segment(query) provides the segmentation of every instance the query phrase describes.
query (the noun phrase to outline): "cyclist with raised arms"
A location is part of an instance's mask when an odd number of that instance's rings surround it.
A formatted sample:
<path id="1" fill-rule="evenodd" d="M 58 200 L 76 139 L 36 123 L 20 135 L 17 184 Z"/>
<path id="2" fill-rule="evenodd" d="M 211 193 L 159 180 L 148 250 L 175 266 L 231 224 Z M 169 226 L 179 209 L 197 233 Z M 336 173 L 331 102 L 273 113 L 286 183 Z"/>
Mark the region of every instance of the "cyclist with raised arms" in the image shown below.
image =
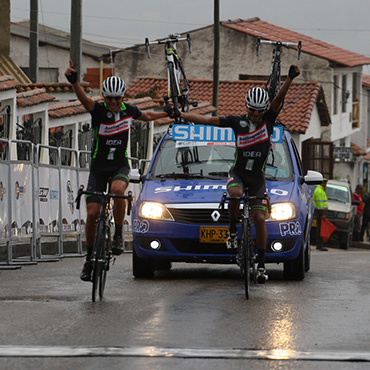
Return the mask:
<path id="1" fill-rule="evenodd" d="M 266 186 L 264 172 L 265 165 L 271 145 L 270 139 L 273 133 L 273 127 L 285 96 L 294 78 L 298 76 L 300 72 L 298 66 L 292 65 L 289 70 L 288 76 L 278 93 L 269 106 L 269 97 L 266 91 L 260 87 L 252 88 L 247 92 L 246 101 L 247 115 L 232 115 L 224 117 L 196 115 L 180 112 L 176 109 L 174 113 L 188 121 L 198 124 L 203 124 L 224 127 L 232 127 L 236 140 L 236 151 L 234 164 L 230 170 L 227 185 L 227 190 L 230 197 L 243 197 L 244 186 L 248 188 L 249 195 L 253 196 L 262 197 L 266 191 Z M 265 224 L 268 209 L 266 200 L 253 200 L 251 205 L 256 233 L 256 245 L 258 253 L 257 281 L 264 284 L 268 277 L 265 267 L 265 262 L 267 235 L 267 230 Z M 229 200 L 229 216 L 230 222 L 229 235 L 226 242 L 228 248 L 237 248 L 237 218 L 240 204 L 240 200 Z"/>
<path id="2" fill-rule="evenodd" d="M 168 116 L 167 112 L 142 112 L 134 105 L 124 103 L 123 98 L 126 88 L 125 82 L 120 78 L 115 76 L 107 78 L 102 85 L 103 103 L 96 102 L 85 94 L 83 89 L 77 80 L 77 73 L 70 59 L 69 66 L 65 73 L 67 80 L 71 83 L 76 96 L 85 108 L 91 115 L 91 120 L 93 136 L 93 143 L 91 161 L 87 190 L 102 192 L 106 191 L 107 182 L 111 181 L 110 193 L 124 195 L 129 183 L 129 174 L 130 170 L 127 155 L 127 150 L 130 127 L 134 120 L 151 121 Z M 80 275 L 82 281 L 91 281 L 92 262 L 91 257 L 96 228 L 96 221 L 99 214 L 100 204 L 97 196 L 89 195 L 86 198 L 87 209 L 86 232 L 87 253 L 86 260 Z M 115 224 L 115 233 L 113 239 L 112 254 L 119 255 L 125 250 L 122 236 L 123 223 L 125 214 L 125 200 L 116 198 L 114 202 L 113 213 Z"/>

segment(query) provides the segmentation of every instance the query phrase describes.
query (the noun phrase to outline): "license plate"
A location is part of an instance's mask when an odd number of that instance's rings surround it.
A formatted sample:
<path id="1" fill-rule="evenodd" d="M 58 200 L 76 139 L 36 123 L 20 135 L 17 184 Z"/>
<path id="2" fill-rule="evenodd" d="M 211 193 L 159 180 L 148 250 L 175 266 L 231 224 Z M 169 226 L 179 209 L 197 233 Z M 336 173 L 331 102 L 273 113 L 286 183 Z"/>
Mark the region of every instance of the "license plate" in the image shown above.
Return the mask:
<path id="1" fill-rule="evenodd" d="M 312 222 L 312 227 L 317 227 L 317 221 L 315 218 Z"/>
<path id="2" fill-rule="evenodd" d="M 200 227 L 200 243 L 225 243 L 228 235 L 229 229 L 229 227 Z"/>

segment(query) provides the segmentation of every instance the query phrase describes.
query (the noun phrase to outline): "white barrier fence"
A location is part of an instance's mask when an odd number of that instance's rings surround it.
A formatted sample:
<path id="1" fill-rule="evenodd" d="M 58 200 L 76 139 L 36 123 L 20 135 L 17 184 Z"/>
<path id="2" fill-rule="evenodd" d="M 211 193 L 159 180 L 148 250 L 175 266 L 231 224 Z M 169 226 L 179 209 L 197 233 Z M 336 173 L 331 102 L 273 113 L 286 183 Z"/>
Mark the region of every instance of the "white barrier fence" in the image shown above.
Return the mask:
<path id="1" fill-rule="evenodd" d="M 6 248 L 6 264 L 19 263 L 13 255 L 14 248 L 20 244 L 29 246 L 29 252 L 26 259 L 30 261 L 35 261 L 49 258 L 43 254 L 41 239 L 52 237 L 56 238 L 58 246 L 54 257 L 59 257 L 65 255 L 64 246 L 65 239 L 76 240 L 76 248 L 72 253 L 82 256 L 82 236 L 85 230 L 86 209 L 84 197 L 82 197 L 80 210 L 76 209 L 75 200 L 79 186 L 83 184 L 86 188 L 88 178 L 90 157 L 90 152 L 73 150 L 68 148 L 37 145 L 27 141 L 17 140 L 0 140 L 1 142 L 6 143 L 6 147 L 1 154 L 0 163 L 0 248 Z M 40 162 L 39 158 L 46 158 L 45 163 Z M 131 228 L 126 225 L 126 232 Z"/>

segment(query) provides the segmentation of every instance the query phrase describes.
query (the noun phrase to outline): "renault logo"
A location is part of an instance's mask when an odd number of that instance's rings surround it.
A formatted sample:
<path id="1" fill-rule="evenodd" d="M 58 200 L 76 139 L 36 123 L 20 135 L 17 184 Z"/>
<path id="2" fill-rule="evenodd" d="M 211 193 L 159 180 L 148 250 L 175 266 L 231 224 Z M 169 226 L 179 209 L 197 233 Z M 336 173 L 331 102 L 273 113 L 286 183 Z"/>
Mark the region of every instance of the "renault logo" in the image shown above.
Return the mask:
<path id="1" fill-rule="evenodd" d="M 217 222 L 219 219 L 221 215 L 220 214 L 216 209 L 211 215 L 212 218 L 214 222 Z"/>

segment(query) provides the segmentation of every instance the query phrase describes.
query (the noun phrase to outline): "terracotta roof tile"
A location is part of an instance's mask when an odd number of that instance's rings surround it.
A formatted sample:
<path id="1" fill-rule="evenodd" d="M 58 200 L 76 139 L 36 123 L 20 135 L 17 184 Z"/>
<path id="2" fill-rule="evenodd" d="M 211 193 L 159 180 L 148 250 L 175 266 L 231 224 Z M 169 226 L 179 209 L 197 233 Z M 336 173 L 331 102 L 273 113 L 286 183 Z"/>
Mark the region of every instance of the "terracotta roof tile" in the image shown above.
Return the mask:
<path id="1" fill-rule="evenodd" d="M 300 39 L 302 42 L 302 51 L 342 65 L 350 67 L 367 64 L 370 64 L 370 58 L 357 53 L 346 50 L 313 38 L 269 23 L 259 19 L 260 18 L 253 18 L 249 19 L 240 19 L 225 21 L 221 22 L 221 25 L 238 31 L 246 33 L 252 36 L 259 37 L 266 40 L 288 42 L 297 43 Z"/>
<path id="2" fill-rule="evenodd" d="M 76 115 L 88 113 L 83 106 L 78 100 L 72 102 L 59 103 L 53 104 L 49 106 L 49 117 L 53 119 L 68 117 Z M 159 106 L 149 97 L 142 98 L 124 101 L 127 103 L 136 105 L 140 110 L 153 109 Z M 91 98 L 95 101 L 99 101 L 102 102 L 103 100 L 101 96 L 95 96 Z"/>
<path id="3" fill-rule="evenodd" d="M 8 75 L 2 75 L 4 76 L 0 76 L 0 91 L 5 91 L 13 89 L 15 89 L 22 84 L 14 80 L 14 78 Z"/>
<path id="4" fill-rule="evenodd" d="M 45 89 L 41 88 L 42 89 L 37 89 L 29 91 L 18 93 L 17 94 L 17 105 L 20 107 L 24 107 L 37 105 L 43 103 L 50 102 L 56 99 L 55 98 L 55 97 L 47 93 Z"/>
<path id="5" fill-rule="evenodd" d="M 289 131 L 293 132 L 304 133 L 308 128 L 311 117 L 312 111 L 317 101 L 322 124 L 327 126 L 330 122 L 330 117 L 325 102 L 321 84 L 313 82 L 299 84 L 292 84 L 285 99 L 285 103 L 283 108 L 279 115 L 279 119 L 286 125 Z M 246 92 L 251 88 L 258 86 L 265 87 L 265 82 L 261 81 L 221 81 L 219 87 L 219 104 L 218 115 L 222 116 L 242 114 L 246 114 L 245 99 Z M 149 77 L 136 79 L 127 89 L 127 94 L 131 96 L 142 95 L 151 91 L 155 91 L 151 98 L 156 101 L 163 101 L 163 96 L 167 89 L 167 79 L 163 78 Z M 191 100 L 212 103 L 213 81 L 201 79 L 188 79 L 192 89 L 189 95 Z"/>
<path id="6" fill-rule="evenodd" d="M 352 142 L 350 144 L 353 149 L 353 155 L 359 156 L 363 156 L 367 154 L 367 152 L 363 149 L 358 146 Z"/>
<path id="7" fill-rule="evenodd" d="M 365 87 L 370 88 L 370 75 L 362 74 L 362 85 Z"/>
<path id="8" fill-rule="evenodd" d="M 28 91 L 38 89 L 44 88 L 47 91 L 51 93 L 56 92 L 74 92 L 70 83 L 64 82 L 62 83 L 37 83 L 23 84 L 18 87 L 17 91 L 20 92 Z M 86 93 L 90 93 L 92 90 L 89 83 L 87 82 L 80 82 L 81 86 L 82 86 Z"/>

